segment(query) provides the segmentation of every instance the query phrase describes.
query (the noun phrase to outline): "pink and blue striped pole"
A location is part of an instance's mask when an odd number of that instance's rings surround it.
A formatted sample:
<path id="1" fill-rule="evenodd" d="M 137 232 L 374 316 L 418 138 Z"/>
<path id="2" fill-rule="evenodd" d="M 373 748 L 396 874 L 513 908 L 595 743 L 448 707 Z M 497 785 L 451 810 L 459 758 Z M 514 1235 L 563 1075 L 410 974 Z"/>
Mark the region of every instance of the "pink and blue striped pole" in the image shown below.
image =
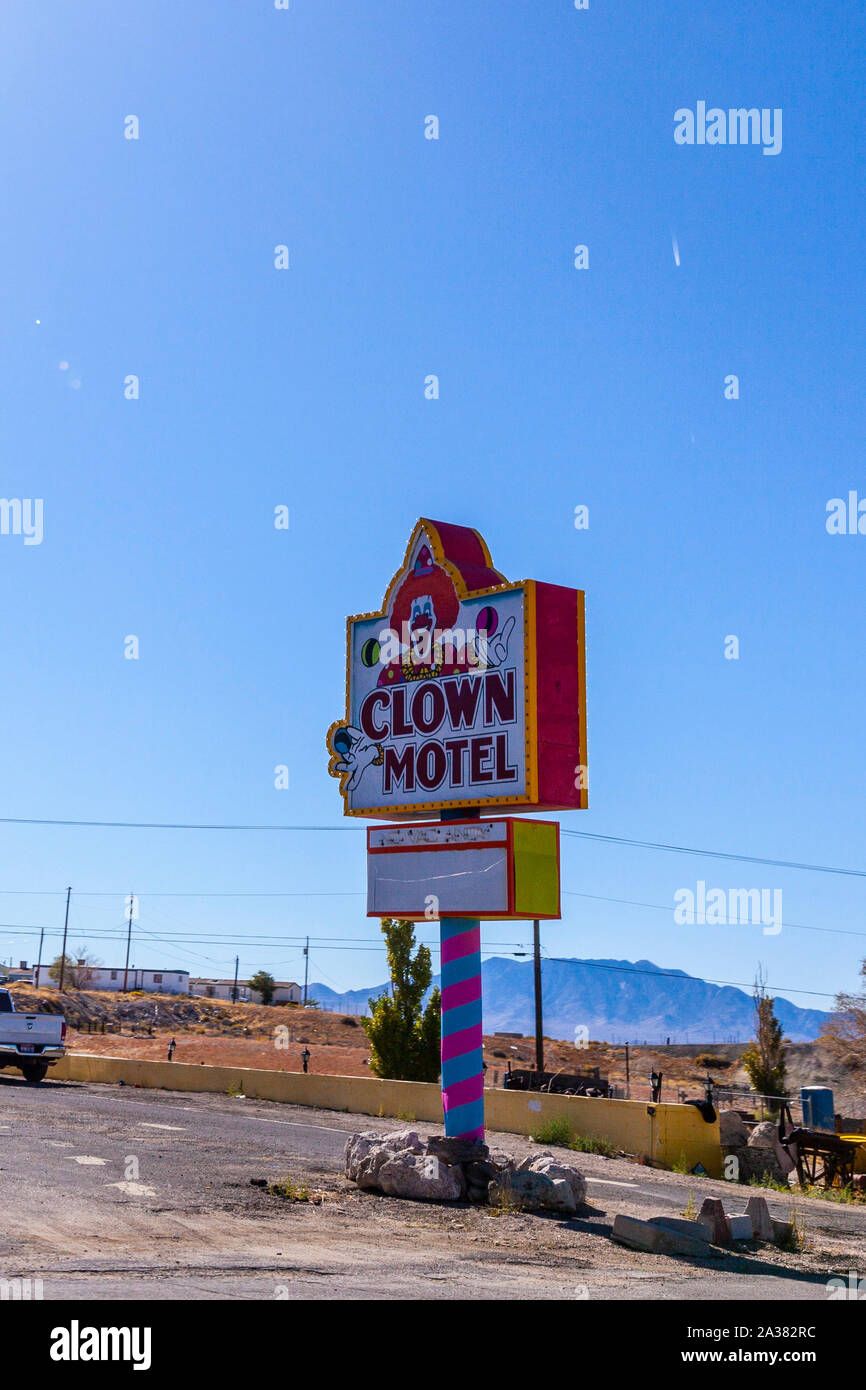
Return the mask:
<path id="1" fill-rule="evenodd" d="M 441 1039 L 442 1091 L 446 1136 L 482 1141 L 484 1137 L 483 1061 L 480 921 L 475 918 L 440 919 L 441 951 Z"/>

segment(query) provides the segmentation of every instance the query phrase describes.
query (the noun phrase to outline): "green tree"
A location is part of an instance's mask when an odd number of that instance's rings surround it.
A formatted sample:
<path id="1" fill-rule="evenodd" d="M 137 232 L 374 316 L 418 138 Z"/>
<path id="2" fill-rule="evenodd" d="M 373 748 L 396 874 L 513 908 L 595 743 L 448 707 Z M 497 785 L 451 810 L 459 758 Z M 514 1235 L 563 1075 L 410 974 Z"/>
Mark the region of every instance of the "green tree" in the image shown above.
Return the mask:
<path id="1" fill-rule="evenodd" d="M 248 980 L 248 987 L 260 993 L 263 1004 L 268 1005 L 272 1002 L 276 983 L 273 976 L 264 969 L 260 970 Z"/>
<path id="2" fill-rule="evenodd" d="M 782 1027 L 774 1012 L 774 998 L 768 995 L 760 973 L 755 983 L 754 995 L 756 1036 L 741 1057 L 741 1065 L 746 1070 L 753 1090 L 762 1095 L 773 1097 L 783 1097 L 787 1094 L 786 1085 L 785 1051 Z"/>
<path id="3" fill-rule="evenodd" d="M 839 993 L 836 997 L 834 1010 L 829 1019 L 819 1040 L 827 1049 L 835 1061 L 851 1072 L 860 1072 L 866 1069 L 866 992 L 858 994 Z M 861 964 L 860 974 L 866 982 L 866 959 Z"/>
<path id="4" fill-rule="evenodd" d="M 432 967 L 429 949 L 422 944 L 415 950 L 414 926 L 409 920 L 388 918 L 382 921 L 381 928 L 386 940 L 392 994 L 369 1000 L 371 1017 L 362 1020 L 371 1048 L 370 1070 L 377 1076 L 397 1080 L 436 1081 L 440 1073 L 441 996 L 438 988 L 433 991 L 426 1008 L 422 1007 L 423 998 L 432 981 Z"/>

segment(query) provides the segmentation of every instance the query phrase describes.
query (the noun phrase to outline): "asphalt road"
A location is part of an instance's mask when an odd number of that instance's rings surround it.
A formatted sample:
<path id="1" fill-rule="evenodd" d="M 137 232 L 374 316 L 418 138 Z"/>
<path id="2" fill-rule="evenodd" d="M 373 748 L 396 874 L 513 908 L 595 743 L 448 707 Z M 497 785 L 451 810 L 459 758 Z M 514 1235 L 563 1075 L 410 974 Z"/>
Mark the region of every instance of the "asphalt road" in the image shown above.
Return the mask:
<path id="1" fill-rule="evenodd" d="M 486 1210 L 404 1203 L 346 1190 L 342 1165 L 346 1134 L 356 1129 L 396 1129 L 405 1124 L 231 1097 L 50 1081 L 32 1088 L 10 1074 L 0 1072 L 0 1185 L 4 1199 L 0 1278 L 42 1279 L 44 1298 L 145 1299 L 499 1298 L 826 1299 L 828 1275 L 848 1272 L 859 1250 L 861 1271 L 866 1264 L 866 1209 L 814 1201 L 802 1204 L 812 1245 L 828 1249 L 820 1268 L 785 1265 L 763 1251 L 700 1264 L 632 1253 L 605 1239 L 616 1211 L 645 1216 L 680 1210 L 697 1181 L 594 1156 L 577 1157 L 589 1181 L 589 1210 L 570 1221 L 525 1216 L 493 1219 Z M 250 1184 L 252 1178 L 274 1178 L 287 1173 L 327 1193 L 323 1205 L 287 1203 Z M 723 1195 L 739 1210 L 746 1200 L 727 1185 L 700 1179 L 694 1196 Z M 490 1144 L 520 1155 L 531 1150 L 527 1140 L 490 1135 Z M 782 1195 L 769 1201 L 775 1216 L 788 1217 L 792 1203 Z"/>

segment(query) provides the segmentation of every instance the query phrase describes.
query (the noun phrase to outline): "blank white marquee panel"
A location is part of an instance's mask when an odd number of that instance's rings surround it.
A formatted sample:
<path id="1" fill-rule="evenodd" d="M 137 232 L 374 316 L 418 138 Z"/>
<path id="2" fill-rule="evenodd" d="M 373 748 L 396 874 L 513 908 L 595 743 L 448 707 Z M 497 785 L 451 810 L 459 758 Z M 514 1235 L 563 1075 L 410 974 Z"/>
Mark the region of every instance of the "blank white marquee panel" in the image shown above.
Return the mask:
<path id="1" fill-rule="evenodd" d="M 468 823 L 446 823 L 371 828 L 368 832 L 368 916 L 418 916 L 432 906 L 431 916 L 452 914 L 480 918 L 490 915 L 503 915 L 509 911 L 510 862 L 507 823 L 501 820 L 479 821 Z"/>

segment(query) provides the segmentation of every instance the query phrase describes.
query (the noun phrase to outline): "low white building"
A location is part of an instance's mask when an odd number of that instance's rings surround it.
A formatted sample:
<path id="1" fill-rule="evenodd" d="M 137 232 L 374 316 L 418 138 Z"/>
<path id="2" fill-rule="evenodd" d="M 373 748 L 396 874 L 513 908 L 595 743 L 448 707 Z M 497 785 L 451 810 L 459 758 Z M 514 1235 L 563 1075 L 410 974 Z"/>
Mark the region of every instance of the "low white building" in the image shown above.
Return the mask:
<path id="1" fill-rule="evenodd" d="M 219 999 L 231 1001 L 235 987 L 237 992 L 237 1002 L 257 1002 L 257 998 L 253 999 L 254 991 L 251 991 L 244 981 L 238 980 L 236 987 L 233 979 L 197 978 L 190 978 L 190 994 L 194 996 Z"/>
<path id="2" fill-rule="evenodd" d="M 278 1004 L 282 1003 L 301 1004 L 303 997 L 303 992 L 301 986 L 295 982 L 276 982 L 274 992 L 273 1002 Z"/>
<path id="3" fill-rule="evenodd" d="M 125 975 L 127 991 L 143 991 L 149 993 L 190 994 L 190 973 L 182 970 L 148 970 L 130 967 L 126 972 L 123 967 L 115 968 L 94 966 L 86 968 L 87 978 L 80 988 L 96 990 L 123 991 Z M 58 988 L 59 981 L 52 978 L 49 974 L 47 965 L 43 964 L 40 968 L 39 985 Z M 33 972 L 33 984 L 37 983 L 35 966 Z M 63 983 L 71 984 L 68 977 Z M 84 966 L 80 967 L 73 966 L 73 971 Z"/>
<path id="4" fill-rule="evenodd" d="M 238 1001 L 261 1003 L 261 993 L 250 988 L 248 982 L 239 979 L 236 986 L 233 979 L 192 978 L 189 982 L 189 992 L 195 996 L 220 999 L 231 1001 L 236 987 Z M 273 1003 L 278 1004 L 286 1003 L 301 1004 L 303 995 L 302 988 L 295 982 L 275 982 Z"/>

